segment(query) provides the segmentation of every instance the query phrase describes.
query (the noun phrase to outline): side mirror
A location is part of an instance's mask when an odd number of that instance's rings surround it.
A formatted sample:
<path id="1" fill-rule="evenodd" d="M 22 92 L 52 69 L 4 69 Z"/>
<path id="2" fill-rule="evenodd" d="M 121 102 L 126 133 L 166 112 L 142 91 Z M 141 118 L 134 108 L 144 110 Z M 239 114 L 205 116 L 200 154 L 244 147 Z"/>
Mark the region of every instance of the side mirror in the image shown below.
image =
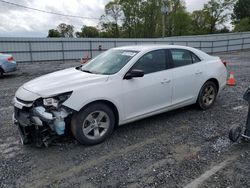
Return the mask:
<path id="1" fill-rule="evenodd" d="M 128 79 L 127 80 L 138 77 L 143 77 L 144 76 L 144 72 L 142 70 L 134 69 L 130 70 L 132 71 L 127 72 L 127 73 L 124 77 L 124 79 Z"/>

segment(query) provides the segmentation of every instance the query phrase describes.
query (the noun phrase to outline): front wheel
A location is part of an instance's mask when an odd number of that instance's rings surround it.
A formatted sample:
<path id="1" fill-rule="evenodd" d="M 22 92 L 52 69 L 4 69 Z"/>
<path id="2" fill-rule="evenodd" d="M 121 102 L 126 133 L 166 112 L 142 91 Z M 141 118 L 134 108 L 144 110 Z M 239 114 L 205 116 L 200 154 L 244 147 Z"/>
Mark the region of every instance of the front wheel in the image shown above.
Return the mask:
<path id="1" fill-rule="evenodd" d="M 115 116 L 112 110 L 107 105 L 100 103 L 96 103 L 98 104 L 93 104 L 83 109 L 72 117 L 71 128 L 73 134 L 76 139 L 82 144 L 92 145 L 97 144 L 102 142 L 110 136 L 113 131 L 115 123 Z"/>
<path id="2" fill-rule="evenodd" d="M 205 83 L 201 89 L 198 98 L 197 103 L 200 108 L 204 110 L 209 109 L 214 103 L 216 99 L 218 91 L 218 89 L 215 83 L 210 81 L 209 81 Z"/>

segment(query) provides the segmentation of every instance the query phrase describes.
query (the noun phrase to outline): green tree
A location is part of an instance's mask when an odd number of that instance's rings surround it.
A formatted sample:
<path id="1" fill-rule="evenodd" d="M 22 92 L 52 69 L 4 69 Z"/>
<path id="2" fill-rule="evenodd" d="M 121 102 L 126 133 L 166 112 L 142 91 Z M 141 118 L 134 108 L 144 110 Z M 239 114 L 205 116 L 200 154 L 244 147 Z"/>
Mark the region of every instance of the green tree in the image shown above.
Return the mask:
<path id="1" fill-rule="evenodd" d="M 168 36 L 179 35 L 188 34 L 188 31 L 190 27 L 191 22 L 191 18 L 189 14 L 188 14 L 186 10 L 185 3 L 183 0 L 169 0 L 168 3 L 168 7 L 169 7 L 171 11 L 170 12 L 167 16 L 167 22 L 166 20 L 167 28 L 167 34 Z"/>
<path id="2" fill-rule="evenodd" d="M 86 26 L 84 25 L 81 29 L 81 31 L 79 32 L 74 33 L 76 34 L 76 37 L 81 38 L 94 38 L 99 37 L 99 31 L 96 27 L 90 26 Z"/>
<path id="3" fill-rule="evenodd" d="M 162 32 L 162 14 L 160 10 L 162 5 L 162 0 L 135 0 L 113 0 L 105 6 L 105 15 L 101 17 L 101 24 L 102 31 L 101 35 L 106 37 L 107 36 L 116 37 L 118 33 L 117 31 L 119 30 L 119 36 L 133 38 L 139 38 L 143 37 L 145 38 L 160 37 Z M 191 16 L 186 10 L 185 4 L 184 0 L 169 0 L 168 5 L 171 9 L 171 11 L 167 17 L 166 22 L 167 27 L 166 29 L 168 36 L 177 35 L 190 34 L 191 20 Z M 120 28 L 119 23 L 121 26 Z"/>
<path id="4" fill-rule="evenodd" d="M 141 24 L 139 30 L 140 34 L 141 33 L 140 37 L 149 38 L 156 37 L 160 37 L 160 34 L 162 29 L 162 25 L 161 20 L 162 18 L 160 10 L 160 5 L 161 5 L 159 0 L 150 0 L 146 1 L 142 1 L 139 17 L 140 21 L 141 19 Z"/>
<path id="5" fill-rule="evenodd" d="M 142 3 L 145 1 L 143 0 L 119 0 L 119 4 L 120 4 L 123 16 L 123 25 L 122 25 L 124 33 L 124 36 L 131 38 L 135 38 L 142 37 L 141 28 L 143 24 L 142 21 Z M 148 2 L 147 0 L 146 2 Z"/>
<path id="6" fill-rule="evenodd" d="M 193 34 L 189 31 L 191 31 L 191 22 L 192 22 L 190 14 L 185 11 L 179 11 L 181 12 L 176 12 L 172 17 L 173 28 L 172 31 L 172 35 L 177 36 Z"/>
<path id="7" fill-rule="evenodd" d="M 244 18 L 250 17 L 250 0 L 238 0 L 235 5 L 234 8 L 233 18 L 237 20 L 240 20 Z"/>
<path id="8" fill-rule="evenodd" d="M 114 22 L 100 22 L 99 25 L 101 25 L 101 30 L 100 37 L 109 38 L 116 38 L 120 37 L 120 27 Z"/>
<path id="9" fill-rule="evenodd" d="M 70 38 L 74 37 L 74 26 L 72 25 L 68 25 L 64 23 L 62 23 L 57 26 L 57 30 L 60 34 L 60 36 L 66 38 Z"/>
<path id="10" fill-rule="evenodd" d="M 108 30 L 112 30 L 113 36 L 115 37 L 119 37 L 119 23 L 118 25 L 119 20 L 121 17 L 122 13 L 121 6 L 119 4 L 118 0 L 114 0 L 105 5 L 105 16 L 108 21 L 109 19 L 108 23 L 106 22 L 103 23 L 104 28 Z M 113 30 L 114 28 L 115 26 L 115 30 Z M 110 20 L 111 18 L 111 22 Z"/>
<path id="11" fill-rule="evenodd" d="M 218 30 L 217 29 L 217 33 L 230 33 L 230 31 L 225 25 L 224 27 Z"/>
<path id="12" fill-rule="evenodd" d="M 210 30 L 209 25 L 207 19 L 208 16 L 206 15 L 207 13 L 201 10 L 196 10 L 198 11 L 194 11 L 191 15 L 191 20 L 192 18 L 191 25 L 192 26 L 191 29 L 192 30 L 191 33 L 194 34 L 199 34 L 197 35 L 205 34 L 209 34 Z"/>
<path id="13" fill-rule="evenodd" d="M 230 14 L 230 9 L 231 9 L 233 4 L 233 0 L 210 0 L 206 5 L 205 3 L 203 10 L 206 14 L 205 14 L 207 22 L 207 23 L 209 26 L 210 34 L 215 33 L 216 31 L 216 27 L 220 25 L 222 25 L 227 21 Z"/>
<path id="14" fill-rule="evenodd" d="M 46 37 L 51 38 L 56 38 L 54 37 L 58 38 L 61 37 L 61 36 L 58 30 L 54 29 L 50 29 L 48 32 L 48 36 Z"/>
<path id="15" fill-rule="evenodd" d="M 236 25 L 234 31 L 239 32 L 250 31 L 250 17 L 248 17 L 241 19 Z"/>
<path id="16" fill-rule="evenodd" d="M 234 26 L 235 24 L 235 29 L 233 29 L 237 32 L 250 31 L 250 0 L 238 0 L 235 5 L 234 7 L 234 11 L 232 15 L 233 21 Z"/>

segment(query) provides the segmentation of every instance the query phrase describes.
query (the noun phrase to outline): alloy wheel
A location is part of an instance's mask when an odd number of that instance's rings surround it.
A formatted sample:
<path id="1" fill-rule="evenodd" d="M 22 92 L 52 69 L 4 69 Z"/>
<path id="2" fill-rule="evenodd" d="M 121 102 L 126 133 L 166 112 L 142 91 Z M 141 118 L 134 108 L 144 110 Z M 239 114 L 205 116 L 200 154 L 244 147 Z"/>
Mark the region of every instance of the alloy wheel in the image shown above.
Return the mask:
<path id="1" fill-rule="evenodd" d="M 211 105 L 214 101 L 216 96 L 216 92 L 214 87 L 210 85 L 206 87 L 204 91 L 202 99 L 204 104 L 207 106 Z"/>
<path id="2" fill-rule="evenodd" d="M 106 112 L 102 111 L 96 111 L 92 112 L 84 119 L 82 127 L 83 134 L 88 138 L 92 140 L 95 140 L 100 138 L 105 135 L 110 125 L 110 119 Z"/>

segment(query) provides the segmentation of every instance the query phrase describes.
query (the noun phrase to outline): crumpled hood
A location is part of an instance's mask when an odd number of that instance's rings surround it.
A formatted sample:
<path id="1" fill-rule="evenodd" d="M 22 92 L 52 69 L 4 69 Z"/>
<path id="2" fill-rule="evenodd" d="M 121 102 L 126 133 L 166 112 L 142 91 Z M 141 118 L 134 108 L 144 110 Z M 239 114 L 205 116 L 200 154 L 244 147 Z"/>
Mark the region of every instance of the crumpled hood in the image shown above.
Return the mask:
<path id="1" fill-rule="evenodd" d="M 30 81 L 21 86 L 25 89 L 38 95 L 42 97 L 47 97 L 75 90 L 93 83 L 97 84 L 99 82 L 103 82 L 107 80 L 108 79 L 108 75 L 102 75 L 86 73 L 76 69 L 77 68 L 71 68 L 67 69 L 51 73 L 37 78 Z"/>

